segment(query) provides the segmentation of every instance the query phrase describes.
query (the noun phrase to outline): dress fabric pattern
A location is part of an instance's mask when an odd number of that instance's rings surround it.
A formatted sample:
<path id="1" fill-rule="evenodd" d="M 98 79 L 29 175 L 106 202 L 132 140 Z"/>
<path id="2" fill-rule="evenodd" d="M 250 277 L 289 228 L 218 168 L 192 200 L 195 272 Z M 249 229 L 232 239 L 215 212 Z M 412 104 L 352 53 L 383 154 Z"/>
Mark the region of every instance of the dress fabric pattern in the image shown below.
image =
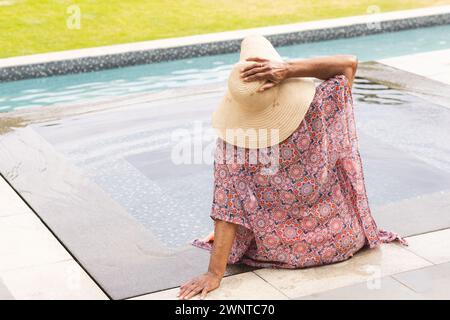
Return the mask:
<path id="1" fill-rule="evenodd" d="M 304 118 L 294 133 L 279 144 L 279 167 L 274 174 L 268 174 L 263 170 L 271 164 L 249 161 L 249 150 L 245 149 L 245 161 L 237 162 L 237 157 L 242 156 L 237 149 L 218 138 L 215 155 L 214 172 L 214 191 L 211 218 L 238 224 L 236 234 L 228 261 L 229 264 L 243 263 L 254 267 L 299 268 L 332 263 L 346 260 L 367 244 L 371 249 L 383 242 L 399 241 L 406 246 L 406 241 L 395 233 L 378 229 L 371 213 L 366 192 L 361 158 L 359 153 L 351 90 L 347 78 L 341 74 L 322 82 L 316 88 L 315 96 Z M 212 243 L 194 239 L 192 245 L 208 250 L 212 250 Z M 235 150 L 234 161 L 222 161 L 230 156 L 225 151 L 228 147 Z"/>

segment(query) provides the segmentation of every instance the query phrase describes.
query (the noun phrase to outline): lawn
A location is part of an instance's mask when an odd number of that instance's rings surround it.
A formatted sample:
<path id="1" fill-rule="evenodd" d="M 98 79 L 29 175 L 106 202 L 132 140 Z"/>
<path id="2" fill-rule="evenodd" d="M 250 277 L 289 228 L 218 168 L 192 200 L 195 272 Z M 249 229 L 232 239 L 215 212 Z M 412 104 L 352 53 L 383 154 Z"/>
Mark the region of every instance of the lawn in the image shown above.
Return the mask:
<path id="1" fill-rule="evenodd" d="M 383 12 L 444 4 L 450 4 L 450 1 L 392 0 L 347 1 L 327 0 L 304 1 L 294 0 L 123 0 L 105 0 L 101 1 L 89 0 L 70 1 L 66 0 L 29 0 L 0 0 L 0 57 L 6 57 L 72 49 L 141 41 L 255 27 L 308 21 L 313 20 L 365 14 L 372 10 Z M 77 8 L 79 8 L 81 15 L 79 28 L 73 23 Z"/>

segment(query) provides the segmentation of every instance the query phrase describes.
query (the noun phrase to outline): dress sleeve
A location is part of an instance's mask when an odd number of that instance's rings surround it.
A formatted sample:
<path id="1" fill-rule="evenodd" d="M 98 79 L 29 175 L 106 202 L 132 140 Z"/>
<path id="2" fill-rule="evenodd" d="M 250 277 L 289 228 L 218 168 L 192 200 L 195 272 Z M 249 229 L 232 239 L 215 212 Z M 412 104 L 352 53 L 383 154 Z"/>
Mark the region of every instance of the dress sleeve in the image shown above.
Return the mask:
<path id="1" fill-rule="evenodd" d="M 236 190 L 236 183 L 238 183 L 240 174 L 242 178 L 245 174 L 244 169 L 244 165 L 238 162 L 229 160 L 226 154 L 226 146 L 231 147 L 219 138 L 218 140 L 214 157 L 214 176 L 213 199 L 210 217 L 215 221 L 220 220 L 236 224 L 238 225 L 230 254 L 228 258 L 228 263 L 232 264 L 239 263 L 248 249 L 254 245 L 254 237 L 245 206 L 244 204 L 246 195 L 245 190 Z M 194 246 L 212 251 L 213 246 L 213 242 L 206 242 L 197 238 L 191 242 Z"/>
<path id="2" fill-rule="evenodd" d="M 236 182 L 237 184 L 239 174 L 243 171 L 243 165 L 233 162 L 227 161 L 226 152 L 224 146 L 228 145 L 219 138 L 215 152 L 214 171 L 214 176 L 213 199 L 210 217 L 214 220 L 222 220 L 241 225 L 249 229 L 251 229 L 246 213 L 243 202 L 244 196 L 236 190 Z"/>

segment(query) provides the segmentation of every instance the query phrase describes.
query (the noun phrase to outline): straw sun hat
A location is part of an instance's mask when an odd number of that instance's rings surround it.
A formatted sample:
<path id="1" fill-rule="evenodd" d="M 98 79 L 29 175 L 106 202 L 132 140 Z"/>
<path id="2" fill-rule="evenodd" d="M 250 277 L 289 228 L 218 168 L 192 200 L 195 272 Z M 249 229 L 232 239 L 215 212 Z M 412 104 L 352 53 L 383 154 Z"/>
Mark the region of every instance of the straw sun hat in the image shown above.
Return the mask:
<path id="1" fill-rule="evenodd" d="M 289 78 L 269 89 L 259 92 L 257 90 L 267 82 L 259 81 L 244 82 L 240 75 L 240 70 L 244 67 L 256 63 L 252 61 L 244 61 L 250 57 L 260 57 L 279 62 L 284 61 L 272 45 L 265 37 L 258 35 L 252 35 L 244 38 L 241 44 L 240 59 L 232 68 L 228 81 L 228 88 L 224 97 L 212 117 L 212 126 L 217 130 L 218 136 L 227 142 L 235 146 L 253 149 L 271 147 L 281 142 L 290 136 L 301 123 L 313 99 L 315 92 L 315 86 L 312 78 Z"/>

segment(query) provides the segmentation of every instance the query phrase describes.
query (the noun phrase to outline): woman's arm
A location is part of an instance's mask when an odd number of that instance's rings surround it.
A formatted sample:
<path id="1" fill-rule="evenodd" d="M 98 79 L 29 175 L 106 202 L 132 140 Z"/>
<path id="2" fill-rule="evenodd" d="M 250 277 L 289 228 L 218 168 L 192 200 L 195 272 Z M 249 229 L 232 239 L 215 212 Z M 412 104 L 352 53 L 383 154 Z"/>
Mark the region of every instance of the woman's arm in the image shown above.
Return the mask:
<path id="1" fill-rule="evenodd" d="M 290 61 L 287 62 L 287 77 L 314 77 L 323 80 L 325 80 L 337 75 L 344 75 L 349 79 L 350 87 L 353 82 L 354 78 L 357 69 L 358 63 L 356 56 L 350 55 L 336 55 L 334 56 L 313 58 L 309 59 Z"/>
<path id="2" fill-rule="evenodd" d="M 265 80 L 269 81 L 260 89 L 261 91 L 272 87 L 287 78 L 294 77 L 313 77 L 324 80 L 337 75 L 345 75 L 349 81 L 350 88 L 354 79 L 358 64 L 357 57 L 352 55 L 336 55 L 333 56 L 294 60 L 285 62 L 278 62 L 256 57 L 248 58 L 247 61 L 254 61 L 256 63 L 241 70 L 241 75 L 245 81 Z"/>
<path id="3" fill-rule="evenodd" d="M 206 273 L 187 282 L 181 286 L 178 295 L 180 299 L 188 299 L 200 293 L 202 299 L 206 296 L 207 292 L 211 291 L 219 287 L 221 280 L 223 277 L 225 272 L 228 259 L 236 233 L 237 224 L 235 224 L 220 220 L 215 220 L 214 240 L 208 270 Z"/>

